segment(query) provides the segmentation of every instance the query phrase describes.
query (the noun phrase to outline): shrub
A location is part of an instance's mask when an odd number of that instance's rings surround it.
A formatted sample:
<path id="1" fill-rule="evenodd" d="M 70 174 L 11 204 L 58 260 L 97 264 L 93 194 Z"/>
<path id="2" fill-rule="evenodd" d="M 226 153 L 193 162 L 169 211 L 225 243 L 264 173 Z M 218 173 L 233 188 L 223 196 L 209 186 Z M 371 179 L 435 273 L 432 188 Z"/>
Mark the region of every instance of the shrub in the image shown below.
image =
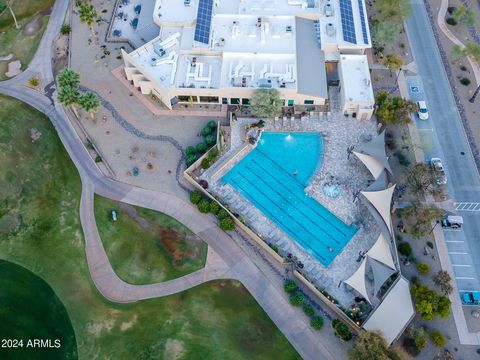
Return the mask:
<path id="1" fill-rule="evenodd" d="M 67 35 L 69 34 L 71 30 L 71 26 L 67 24 L 63 24 L 61 27 L 61 31 L 60 31 L 62 35 Z"/>
<path id="2" fill-rule="evenodd" d="M 430 271 L 430 267 L 428 263 L 424 262 L 420 262 L 419 264 L 418 262 L 417 268 L 418 272 L 423 275 L 428 275 Z"/>
<path id="3" fill-rule="evenodd" d="M 220 209 L 217 215 L 220 220 L 222 220 L 229 217 L 229 215 L 226 210 L 222 208 L 223 209 Z"/>
<path id="4" fill-rule="evenodd" d="M 410 161 L 408 159 L 404 154 L 400 153 L 398 153 L 397 157 L 400 165 L 404 166 L 408 166 L 410 165 Z"/>
<path id="5" fill-rule="evenodd" d="M 208 158 L 206 157 L 202 159 L 201 163 L 201 167 L 204 169 L 206 169 L 210 167 L 210 162 Z"/>
<path id="6" fill-rule="evenodd" d="M 427 241 L 426 243 L 428 247 L 430 247 L 432 250 L 434 248 L 434 244 L 430 241 Z"/>
<path id="7" fill-rule="evenodd" d="M 222 219 L 219 224 L 220 228 L 225 231 L 231 231 L 235 229 L 235 223 L 231 217 L 227 217 L 227 218 Z"/>
<path id="8" fill-rule="evenodd" d="M 192 146 L 187 146 L 185 150 L 186 155 L 195 155 L 196 153 L 196 149 Z"/>
<path id="9" fill-rule="evenodd" d="M 335 331 L 335 335 L 339 337 L 345 341 L 348 341 L 352 338 L 352 334 L 349 330 L 348 326 L 344 323 L 338 319 L 334 319 L 332 322 L 332 326 Z"/>
<path id="10" fill-rule="evenodd" d="M 30 81 L 28 81 L 31 86 L 36 87 L 39 85 L 39 81 L 38 77 L 34 77 L 30 79 L 28 80 Z"/>
<path id="11" fill-rule="evenodd" d="M 212 136 L 211 134 L 205 137 L 205 142 L 206 140 L 207 145 L 211 147 L 212 146 L 216 143 L 216 139 L 213 134 Z"/>
<path id="12" fill-rule="evenodd" d="M 310 304 L 306 304 L 303 306 L 303 310 L 305 314 L 309 317 L 312 317 L 315 313 L 313 306 Z"/>
<path id="13" fill-rule="evenodd" d="M 454 26 L 458 24 L 457 20 L 452 17 L 449 17 L 446 19 L 446 23 L 450 25 Z"/>
<path id="14" fill-rule="evenodd" d="M 197 144 L 195 148 L 197 153 L 203 154 L 207 149 L 207 144 L 205 142 L 201 142 Z"/>
<path id="15" fill-rule="evenodd" d="M 215 148 L 211 149 L 207 156 L 208 159 L 212 162 L 217 158 L 218 154 L 218 150 L 215 146 Z"/>
<path id="16" fill-rule="evenodd" d="M 412 254 L 412 250 L 411 245 L 407 242 L 403 242 L 398 245 L 398 250 L 401 254 L 405 256 L 409 256 Z"/>
<path id="17" fill-rule="evenodd" d="M 211 134 L 212 133 L 212 129 L 208 126 L 205 126 L 205 127 L 201 129 L 201 135 L 205 137 Z"/>
<path id="18" fill-rule="evenodd" d="M 186 162 L 186 166 L 188 167 L 192 165 L 197 159 L 197 155 L 193 154 L 186 156 L 185 160 Z"/>
<path id="19" fill-rule="evenodd" d="M 195 190 L 190 193 L 190 197 L 189 198 L 191 203 L 194 204 L 198 204 L 203 198 L 203 196 L 201 192 L 197 190 Z"/>
<path id="20" fill-rule="evenodd" d="M 437 331 L 435 331 L 431 333 L 431 339 L 434 344 L 438 347 L 442 347 L 446 344 L 446 340 L 445 336 L 441 333 Z"/>
<path id="21" fill-rule="evenodd" d="M 95 158 L 95 162 L 98 163 L 102 161 L 102 160 L 101 156 L 97 155 Z"/>
<path id="22" fill-rule="evenodd" d="M 460 83 L 465 86 L 468 86 L 471 82 L 472 81 L 468 78 L 467 78 L 464 77 L 460 79 Z"/>
<path id="23" fill-rule="evenodd" d="M 217 122 L 216 122 L 212 120 L 208 122 L 207 125 L 209 128 L 213 130 L 216 129 L 217 125 Z"/>
<path id="24" fill-rule="evenodd" d="M 320 330 L 323 326 L 324 322 L 323 318 L 320 316 L 313 316 L 310 322 L 311 327 L 316 330 Z M 351 338 L 351 333 L 350 336 Z"/>
<path id="25" fill-rule="evenodd" d="M 284 283 L 284 290 L 288 293 L 294 293 L 297 289 L 298 288 L 296 282 L 292 280 L 286 280 Z"/>
<path id="26" fill-rule="evenodd" d="M 210 209 L 210 203 L 207 199 L 203 199 L 197 204 L 198 210 L 202 213 L 208 213 Z"/>
<path id="27" fill-rule="evenodd" d="M 299 293 L 294 293 L 290 295 L 289 300 L 291 305 L 295 306 L 299 306 L 303 305 L 304 301 L 304 297 L 303 294 Z"/>
<path id="28" fill-rule="evenodd" d="M 460 65 L 460 69 L 463 71 L 467 71 L 467 67 L 463 65 Z"/>
<path id="29" fill-rule="evenodd" d="M 220 209 L 220 205 L 215 201 L 212 201 L 210 204 L 210 210 L 209 208 L 210 213 L 214 214 L 214 216 L 215 214 L 216 216 Z"/>

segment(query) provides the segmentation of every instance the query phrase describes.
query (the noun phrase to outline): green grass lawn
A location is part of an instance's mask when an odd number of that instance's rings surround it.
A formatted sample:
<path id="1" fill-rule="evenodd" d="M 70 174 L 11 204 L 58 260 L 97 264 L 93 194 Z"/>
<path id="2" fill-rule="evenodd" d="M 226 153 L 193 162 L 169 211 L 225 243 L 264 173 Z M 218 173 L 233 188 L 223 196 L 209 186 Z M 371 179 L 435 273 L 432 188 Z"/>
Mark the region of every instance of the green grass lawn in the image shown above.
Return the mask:
<path id="1" fill-rule="evenodd" d="M 120 278 L 132 284 L 145 284 L 163 281 L 179 277 L 200 269 L 204 267 L 207 251 L 207 245 L 179 222 L 167 215 L 150 210 L 119 203 L 96 195 L 95 200 L 95 217 L 101 238 L 113 268 Z M 111 214 L 114 209 L 117 214 L 117 222 L 112 221 Z"/>
<path id="2" fill-rule="evenodd" d="M 79 359 L 174 359 L 177 354 L 179 359 L 297 359 L 298 355 L 289 343 L 246 290 L 238 282 L 230 281 L 208 283 L 177 295 L 130 304 L 114 304 L 104 299 L 93 285 L 87 267 L 78 211 L 81 185 L 78 174 L 48 120 L 33 109 L 15 100 L 0 97 L 0 164 L 2 171 L 0 178 L 0 258 L 20 264 L 47 282 L 65 306 L 75 331 Z M 31 128 L 41 132 L 41 138 L 32 143 Z"/>
<path id="3" fill-rule="evenodd" d="M 2 348 L 0 352 L 2 359 L 57 359 L 61 360 L 77 358 L 77 353 L 74 330 L 64 306 L 47 283 L 27 269 L 10 262 L 0 260 L 0 316 L 2 323 L 0 327 L 0 339 L 15 339 L 21 341 L 22 346 L 14 348 Z M 47 348 L 37 349 L 30 347 L 28 341 L 34 339 L 43 339 L 50 340 L 52 346 L 55 346 L 55 340 L 59 341 L 58 348 Z"/>
<path id="4" fill-rule="evenodd" d="M 55 0 L 15 0 L 13 3 L 13 8 L 18 21 L 21 26 L 21 29 L 16 29 L 14 25 L 13 19 L 8 9 L 4 9 L 0 16 L 0 56 L 4 56 L 13 53 L 14 57 L 9 61 L 20 60 L 22 65 L 22 69 L 26 68 L 33 57 L 48 23 L 49 16 L 45 15 L 41 17 L 39 27 L 35 33 L 28 35 L 23 34 L 25 25 L 29 23 L 36 14 L 43 11 L 47 11 L 53 4 Z M 0 80 L 6 79 L 5 73 L 8 67 L 8 61 L 0 61 Z M 0 12 L 2 8 L 2 0 L 0 0 Z"/>

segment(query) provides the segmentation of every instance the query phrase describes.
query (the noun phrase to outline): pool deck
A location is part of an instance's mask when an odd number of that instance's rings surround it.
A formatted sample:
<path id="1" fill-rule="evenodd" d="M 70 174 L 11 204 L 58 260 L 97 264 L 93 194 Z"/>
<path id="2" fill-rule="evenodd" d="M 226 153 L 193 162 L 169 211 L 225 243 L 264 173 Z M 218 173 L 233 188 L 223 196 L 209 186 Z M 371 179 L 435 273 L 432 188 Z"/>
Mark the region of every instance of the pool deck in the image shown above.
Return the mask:
<path id="1" fill-rule="evenodd" d="M 348 225 L 355 224 L 359 230 L 330 264 L 326 267 L 309 254 L 279 227 L 230 185 L 219 180 L 254 148 L 250 145 L 245 145 L 243 138 L 245 126 L 258 121 L 257 119 L 241 118 L 232 124 L 231 135 L 231 148 L 224 156 L 224 160 L 217 163 L 203 173 L 200 177 L 208 180 L 210 190 L 214 193 L 235 212 L 239 214 L 253 230 L 268 242 L 278 246 L 283 254 L 291 253 L 304 264 L 303 272 L 307 278 L 319 287 L 323 288 L 339 301 L 341 305 L 348 307 L 358 294 L 347 286 L 339 283 L 354 273 L 359 265 L 359 252 L 368 250 L 376 240 L 380 231 L 373 219 L 358 201 L 354 202 L 354 194 L 368 186 L 369 181 L 373 180 L 367 169 L 353 156 L 348 157 L 347 147 L 367 141 L 376 134 L 376 123 L 347 119 L 341 113 L 334 113 L 328 116 L 305 117 L 301 120 L 268 120 L 263 131 L 293 131 L 318 132 L 322 134 L 324 142 L 324 154 L 323 163 L 312 177 L 305 191 L 340 219 Z M 332 199 L 323 194 L 322 187 L 325 182 L 334 182 L 340 184 L 342 191 L 339 197 Z M 371 274 L 367 274 L 367 289 L 371 286 Z"/>

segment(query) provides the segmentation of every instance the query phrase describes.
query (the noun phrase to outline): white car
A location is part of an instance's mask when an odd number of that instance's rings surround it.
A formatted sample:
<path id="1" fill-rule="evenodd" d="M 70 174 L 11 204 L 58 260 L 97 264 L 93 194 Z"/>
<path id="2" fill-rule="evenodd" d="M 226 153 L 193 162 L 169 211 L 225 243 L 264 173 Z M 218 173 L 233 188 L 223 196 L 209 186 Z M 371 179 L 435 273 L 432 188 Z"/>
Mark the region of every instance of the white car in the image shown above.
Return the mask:
<path id="1" fill-rule="evenodd" d="M 430 162 L 433 169 L 436 181 L 438 185 L 443 185 L 447 183 L 447 180 L 444 168 L 440 158 L 431 158 Z"/>
<path id="2" fill-rule="evenodd" d="M 425 101 L 418 101 L 417 104 L 419 108 L 418 112 L 417 113 L 419 117 L 419 119 L 424 120 L 428 120 L 429 116 L 428 109 Z"/>

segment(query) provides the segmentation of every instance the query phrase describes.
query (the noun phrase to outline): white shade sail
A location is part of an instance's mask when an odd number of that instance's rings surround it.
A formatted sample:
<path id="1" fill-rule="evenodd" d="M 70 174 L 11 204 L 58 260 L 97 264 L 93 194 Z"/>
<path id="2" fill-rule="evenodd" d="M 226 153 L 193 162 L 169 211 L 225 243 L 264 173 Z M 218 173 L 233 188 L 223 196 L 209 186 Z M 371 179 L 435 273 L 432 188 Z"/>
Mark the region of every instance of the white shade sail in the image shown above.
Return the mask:
<path id="1" fill-rule="evenodd" d="M 349 278 L 343 281 L 345 283 L 354 289 L 359 293 L 369 302 L 371 302 L 367 293 L 365 281 L 366 261 L 367 258 L 365 257 L 356 272 Z"/>
<path id="2" fill-rule="evenodd" d="M 374 157 L 369 155 L 358 152 L 353 151 L 354 155 L 358 157 L 371 173 L 374 178 L 378 179 L 384 170 L 384 165 L 380 162 Z"/>
<path id="3" fill-rule="evenodd" d="M 371 204 L 382 218 L 388 228 L 389 232 L 393 237 L 393 231 L 391 219 L 391 212 L 390 212 L 393 193 L 396 185 L 394 185 L 389 188 L 379 191 L 362 191 L 361 193 Z"/>
<path id="4" fill-rule="evenodd" d="M 374 259 L 384 264 L 392 269 L 396 269 L 391 252 L 391 249 L 389 244 L 383 233 L 380 233 L 379 237 L 375 243 L 367 253 L 366 255 L 373 259 Z"/>

